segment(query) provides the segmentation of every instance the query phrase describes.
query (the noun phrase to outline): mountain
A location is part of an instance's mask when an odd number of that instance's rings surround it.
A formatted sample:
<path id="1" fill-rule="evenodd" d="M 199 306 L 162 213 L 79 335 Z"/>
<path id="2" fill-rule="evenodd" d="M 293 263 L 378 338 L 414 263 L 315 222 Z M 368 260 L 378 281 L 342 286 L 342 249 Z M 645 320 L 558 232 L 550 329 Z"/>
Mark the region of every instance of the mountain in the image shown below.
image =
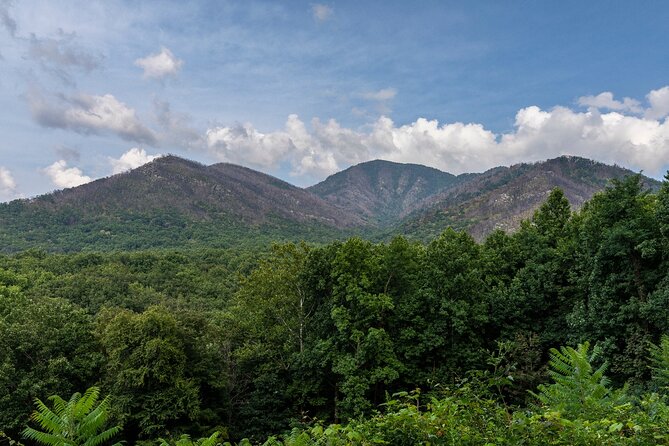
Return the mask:
<path id="1" fill-rule="evenodd" d="M 635 173 L 627 169 L 573 156 L 563 156 L 542 162 L 517 164 L 510 167 L 497 167 L 480 174 L 469 175 L 453 186 L 427 198 L 417 206 L 418 210 L 392 230 L 426 239 L 433 237 L 449 226 L 467 231 L 479 241 L 495 229 L 512 231 L 518 228 L 522 220 L 531 217 L 533 213 L 545 200 L 554 188 L 561 187 L 573 209 L 578 209 L 597 192 L 603 190 L 612 179 L 620 179 Z M 661 183 L 644 176 L 645 185 L 650 189 L 657 189 Z"/>
<path id="2" fill-rule="evenodd" d="M 430 167 L 413 164 L 402 164 L 386 161 L 376 160 L 359 164 L 332 175 L 322 182 L 306 189 L 323 199 L 370 224 L 382 226 L 396 221 L 406 216 L 415 209 L 416 205 L 427 198 L 453 185 L 458 177 Z"/>
<path id="3" fill-rule="evenodd" d="M 264 240 L 304 237 L 309 240 L 333 239 L 343 230 L 364 226 L 362 219 L 333 206 L 312 193 L 271 176 L 243 167 L 224 163 L 207 166 L 173 156 L 166 156 L 131 171 L 28 200 L 19 200 L 0 206 L 0 241 L 5 251 L 44 246 L 70 250 L 89 248 L 111 248 L 126 249 L 160 247 L 178 247 L 194 243 L 211 243 L 221 246 Z"/>
<path id="4" fill-rule="evenodd" d="M 358 234 L 383 240 L 398 233 L 425 240 L 433 237 L 449 226 L 468 231 L 479 240 L 494 229 L 515 230 L 523 218 L 528 218 L 556 186 L 562 188 L 573 207 L 578 208 L 612 178 L 621 178 L 634 172 L 577 157 L 562 157 L 543 162 L 495 168 L 482 173 L 454 175 L 421 165 L 371 161 L 348 168 L 307 189 L 302 189 L 271 176 L 240 166 L 223 163 L 209 166 L 168 155 L 131 171 L 35 198 L 0 204 L 0 251 L 11 252 L 32 248 L 63 251 L 160 248 L 264 246 L 273 241 L 301 240 L 323 242 Z M 659 182 L 645 178 L 648 187 L 657 188 Z"/>

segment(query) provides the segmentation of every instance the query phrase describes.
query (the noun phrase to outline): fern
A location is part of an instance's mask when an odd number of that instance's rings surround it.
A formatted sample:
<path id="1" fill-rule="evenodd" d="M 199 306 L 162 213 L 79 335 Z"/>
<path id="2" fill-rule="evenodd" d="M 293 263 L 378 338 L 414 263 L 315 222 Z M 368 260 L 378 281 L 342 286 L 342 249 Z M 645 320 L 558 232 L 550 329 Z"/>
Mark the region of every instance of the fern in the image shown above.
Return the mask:
<path id="1" fill-rule="evenodd" d="M 656 386 L 666 391 L 669 390 L 669 336 L 663 334 L 659 345 L 651 344 L 649 348 L 653 381 Z"/>
<path id="2" fill-rule="evenodd" d="M 110 441 L 122 428 L 116 426 L 103 430 L 108 418 L 109 401 L 107 397 L 98 403 L 100 391 L 98 387 L 91 387 L 83 395 L 76 393 L 67 401 L 56 395 L 49 397 L 53 408 L 49 407 L 39 399 L 34 400 L 37 410 L 32 413 L 31 419 L 42 430 L 26 427 L 22 433 L 25 438 L 47 446 L 99 446 Z"/>
<path id="3" fill-rule="evenodd" d="M 587 342 L 579 344 L 576 349 L 569 347 L 562 347 L 558 350 L 554 348 L 550 350 L 549 375 L 554 382 L 549 385 L 540 385 L 538 394 L 530 392 L 541 404 L 545 408 L 563 413 L 567 417 L 583 417 L 587 418 L 596 417 L 614 404 L 622 402 L 620 397 L 622 393 L 612 392 L 609 386 L 610 382 L 604 374 L 607 367 L 606 363 L 601 364 L 598 368 L 594 369 L 593 364 L 601 354 L 601 350 L 597 346 L 590 351 L 590 344 Z"/>
<path id="4" fill-rule="evenodd" d="M 175 446 L 216 446 L 221 445 L 219 438 L 220 432 L 215 432 L 209 437 L 203 438 L 193 441 L 188 434 L 182 434 L 179 439 L 172 443 L 168 440 L 162 438 L 158 440 L 158 446 L 172 446 L 173 443 Z"/>

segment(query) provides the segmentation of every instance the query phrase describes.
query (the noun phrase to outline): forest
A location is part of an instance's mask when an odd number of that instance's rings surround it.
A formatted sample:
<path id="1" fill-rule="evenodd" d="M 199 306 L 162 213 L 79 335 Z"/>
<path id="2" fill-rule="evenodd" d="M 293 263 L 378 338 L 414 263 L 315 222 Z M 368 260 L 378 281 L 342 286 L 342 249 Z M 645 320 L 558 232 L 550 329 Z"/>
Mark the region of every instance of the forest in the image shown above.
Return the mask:
<path id="1" fill-rule="evenodd" d="M 575 213 L 559 188 L 514 234 L 496 230 L 479 244 L 468 233 L 447 229 L 428 243 L 397 237 L 381 244 L 356 237 L 327 244 L 287 243 L 262 250 L 242 248 L 58 254 L 36 249 L 0 257 L 0 444 L 78 444 L 209 445 L 221 444 L 312 445 L 512 445 L 612 445 L 669 444 L 669 173 L 656 194 L 644 189 L 640 175 L 614 181 Z M 71 440 L 61 440 L 67 423 Z"/>

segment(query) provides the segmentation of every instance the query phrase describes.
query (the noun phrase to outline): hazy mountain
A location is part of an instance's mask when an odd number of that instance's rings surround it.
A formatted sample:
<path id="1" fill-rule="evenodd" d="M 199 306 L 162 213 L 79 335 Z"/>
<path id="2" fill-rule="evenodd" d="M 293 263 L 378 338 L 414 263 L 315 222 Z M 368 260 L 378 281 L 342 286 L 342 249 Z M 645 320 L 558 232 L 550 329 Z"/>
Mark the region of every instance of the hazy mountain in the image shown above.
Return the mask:
<path id="1" fill-rule="evenodd" d="M 320 197 L 352 214 L 357 216 L 372 224 L 386 224 L 395 222 L 409 214 L 417 204 L 454 184 L 458 178 L 453 175 L 430 167 L 413 164 L 401 164 L 387 161 L 375 160 L 350 167 L 307 189 Z"/>
<path id="2" fill-rule="evenodd" d="M 416 212 L 401 223 L 400 227 L 395 229 L 402 233 L 418 235 L 425 239 L 441 233 L 444 227 L 450 226 L 470 232 L 475 238 L 480 239 L 496 229 L 512 231 L 518 228 L 521 221 L 532 216 L 533 212 L 542 204 L 555 187 L 562 188 L 573 209 L 577 209 L 597 192 L 605 188 L 612 178 L 620 179 L 635 173 L 627 169 L 573 156 L 563 156 L 543 162 L 518 164 L 510 167 L 497 167 L 480 174 L 469 175 L 450 188 L 445 189 L 420 203 Z M 649 178 L 644 178 L 647 188 L 656 189 L 660 183 Z"/>
<path id="3" fill-rule="evenodd" d="M 338 235 L 340 229 L 358 227 L 364 224 L 361 219 L 326 202 L 314 194 L 273 177 L 244 167 L 228 164 L 205 165 L 168 155 L 128 172 L 28 200 L 19 200 L 0 206 L 0 241 L 5 251 L 37 246 L 49 249 L 116 248 L 179 247 L 183 244 L 213 243 L 219 247 L 239 243 L 251 243 L 257 239 L 296 239 L 302 235 L 311 240 L 330 239 Z"/>
<path id="4" fill-rule="evenodd" d="M 620 178 L 633 172 L 622 168 L 575 157 L 562 157 L 544 162 L 495 168 L 483 173 L 454 175 L 420 165 L 373 161 L 348 168 L 307 189 L 298 188 L 274 177 L 243 167 L 224 163 L 208 166 L 168 155 L 128 172 L 28 200 L 19 200 L 0 205 L 0 250 L 13 251 L 34 247 L 51 250 L 173 248 L 208 246 L 258 245 L 287 240 L 327 241 L 355 234 L 384 238 L 399 233 L 422 238 L 435 236 L 449 226 L 468 231 L 480 239 L 496 228 L 512 231 L 541 204 L 553 188 L 561 187 L 575 208 L 603 188 L 611 178 Z M 647 179 L 649 187 L 657 187 L 658 182 Z"/>

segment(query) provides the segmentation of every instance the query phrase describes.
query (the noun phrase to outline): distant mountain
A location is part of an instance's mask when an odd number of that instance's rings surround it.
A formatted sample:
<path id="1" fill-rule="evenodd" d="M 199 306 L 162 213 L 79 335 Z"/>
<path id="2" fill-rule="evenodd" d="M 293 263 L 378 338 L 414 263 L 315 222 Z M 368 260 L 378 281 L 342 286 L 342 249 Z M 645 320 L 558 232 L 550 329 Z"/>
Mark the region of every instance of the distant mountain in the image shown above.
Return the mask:
<path id="1" fill-rule="evenodd" d="M 545 200 L 554 188 L 560 187 L 574 209 L 578 209 L 597 192 L 603 190 L 611 179 L 620 179 L 635 173 L 627 169 L 573 156 L 562 156 L 542 162 L 518 164 L 510 167 L 497 167 L 480 174 L 471 174 L 453 186 L 427 198 L 418 206 L 418 210 L 393 229 L 398 232 L 428 238 L 435 236 L 448 226 L 467 231 L 479 240 L 496 229 L 512 231 L 518 228 L 522 220 L 531 217 L 533 213 Z M 645 185 L 651 189 L 657 189 L 661 183 L 644 176 Z"/>
<path id="2" fill-rule="evenodd" d="M 414 210 L 416 205 L 431 196 L 453 185 L 457 179 L 454 175 L 429 167 L 413 164 L 402 164 L 386 161 L 376 160 L 356 165 L 329 177 L 325 180 L 307 189 L 332 204 L 374 225 L 385 225 L 395 222 L 404 217 Z"/>
<path id="3" fill-rule="evenodd" d="M 140 213 L 162 211 L 181 214 L 194 219 L 210 220 L 219 217 L 233 217 L 244 223 L 251 224 L 263 223 L 272 218 L 279 218 L 301 222 L 318 222 L 338 227 L 360 226 L 361 220 L 342 212 L 326 202 L 302 189 L 271 176 L 240 166 L 224 163 L 207 166 L 174 156 L 166 156 L 126 173 L 94 181 L 75 188 L 63 190 L 31 200 L 28 205 L 55 209 L 67 205 L 73 205 L 85 210 L 112 214 L 119 211 Z"/>
<path id="4" fill-rule="evenodd" d="M 125 249 L 159 247 L 178 247 L 195 243 L 213 244 L 220 246 L 274 239 L 295 239 L 303 235 L 309 240 L 331 239 L 347 228 L 360 227 L 365 223 L 359 218 L 333 206 L 312 193 L 265 174 L 243 167 L 225 163 L 207 166 L 173 156 L 166 156 L 131 171 L 99 180 L 74 188 L 59 191 L 28 200 L 19 200 L 0 206 L 0 242 L 5 251 L 35 247 L 42 247 L 72 250 L 88 248 L 99 249 Z"/>
<path id="5" fill-rule="evenodd" d="M 302 189 L 271 176 L 243 167 L 224 163 L 208 166 L 168 155 L 128 172 L 35 198 L 0 204 L 0 251 L 9 252 L 31 248 L 61 251 L 201 247 L 258 246 L 274 241 L 301 240 L 324 242 L 356 234 L 382 239 L 398 234 L 425 239 L 435 236 L 449 226 L 468 231 L 480 240 L 494 229 L 515 230 L 522 219 L 529 217 L 555 187 L 562 188 L 573 207 L 578 208 L 612 178 L 622 178 L 632 171 L 576 157 L 562 157 L 538 163 L 495 168 L 483 173 L 454 175 L 420 165 L 373 161 L 348 168 L 307 189 Z M 658 181 L 645 179 L 649 187 L 657 188 Z"/>

